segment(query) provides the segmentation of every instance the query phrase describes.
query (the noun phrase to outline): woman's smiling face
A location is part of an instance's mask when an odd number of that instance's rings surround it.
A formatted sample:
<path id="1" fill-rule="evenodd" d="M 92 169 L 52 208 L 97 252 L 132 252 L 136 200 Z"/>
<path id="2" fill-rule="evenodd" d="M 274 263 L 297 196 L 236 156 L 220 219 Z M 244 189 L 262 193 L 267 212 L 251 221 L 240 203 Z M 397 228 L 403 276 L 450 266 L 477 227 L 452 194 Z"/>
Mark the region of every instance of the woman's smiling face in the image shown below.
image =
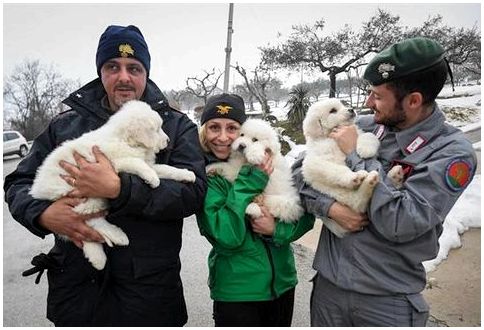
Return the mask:
<path id="1" fill-rule="evenodd" d="M 219 159 L 224 160 L 228 158 L 230 154 L 233 141 L 239 137 L 241 125 L 236 121 L 231 119 L 223 118 L 216 118 L 208 120 L 205 124 L 206 126 L 206 134 L 207 146 L 214 155 Z"/>

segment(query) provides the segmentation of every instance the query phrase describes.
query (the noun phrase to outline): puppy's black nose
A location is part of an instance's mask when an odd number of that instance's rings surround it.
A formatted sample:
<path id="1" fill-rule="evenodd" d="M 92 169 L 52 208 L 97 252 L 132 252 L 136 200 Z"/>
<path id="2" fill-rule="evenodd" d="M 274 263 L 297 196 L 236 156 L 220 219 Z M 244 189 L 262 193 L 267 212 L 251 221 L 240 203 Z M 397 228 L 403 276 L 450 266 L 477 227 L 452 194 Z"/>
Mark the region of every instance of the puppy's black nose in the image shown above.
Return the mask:
<path id="1" fill-rule="evenodd" d="M 246 145 L 242 143 L 238 146 L 238 151 L 242 152 L 246 147 Z"/>
<path id="2" fill-rule="evenodd" d="M 351 117 L 354 117 L 356 114 L 353 108 L 348 108 L 348 112 L 350 113 Z"/>

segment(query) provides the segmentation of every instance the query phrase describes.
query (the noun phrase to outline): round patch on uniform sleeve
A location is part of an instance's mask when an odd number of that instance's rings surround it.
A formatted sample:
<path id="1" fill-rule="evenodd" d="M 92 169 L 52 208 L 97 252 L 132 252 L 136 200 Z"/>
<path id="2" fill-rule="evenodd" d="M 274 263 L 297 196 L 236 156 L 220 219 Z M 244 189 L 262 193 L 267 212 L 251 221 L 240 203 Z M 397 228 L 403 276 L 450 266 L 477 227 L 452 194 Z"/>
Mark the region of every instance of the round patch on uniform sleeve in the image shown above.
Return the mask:
<path id="1" fill-rule="evenodd" d="M 445 175 L 446 182 L 449 188 L 454 191 L 460 191 L 464 189 L 469 183 L 471 178 L 472 172 L 472 165 L 468 162 L 464 160 L 460 159 L 454 159 L 447 165 Z"/>

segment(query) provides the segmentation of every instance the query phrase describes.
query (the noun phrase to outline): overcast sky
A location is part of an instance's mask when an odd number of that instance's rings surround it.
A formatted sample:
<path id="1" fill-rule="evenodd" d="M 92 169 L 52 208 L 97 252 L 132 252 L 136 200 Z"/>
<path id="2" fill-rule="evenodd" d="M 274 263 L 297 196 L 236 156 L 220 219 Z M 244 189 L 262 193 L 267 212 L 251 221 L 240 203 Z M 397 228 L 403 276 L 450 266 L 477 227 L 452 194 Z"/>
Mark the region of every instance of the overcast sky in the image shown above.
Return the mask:
<path id="1" fill-rule="evenodd" d="M 186 77 L 201 76 L 204 70 L 210 71 L 213 67 L 224 70 L 228 12 L 229 5 L 224 3 L 206 4 L 200 3 L 182 4 L 16 4 L 3 4 L 3 73 L 6 78 L 23 59 L 40 59 L 42 64 L 53 64 L 65 78 L 79 79 L 83 85 L 96 77 L 95 56 L 99 36 L 109 24 L 125 25 L 134 24 L 140 28 L 147 41 L 152 58 L 150 77 L 164 90 L 185 88 Z M 481 25 L 481 7 L 480 3 L 462 4 L 443 3 L 425 4 L 335 4 L 315 3 L 307 4 L 273 3 L 262 4 L 250 3 L 236 3 L 234 9 L 234 32 L 232 42 L 232 64 L 238 63 L 247 69 L 251 69 L 259 62 L 260 56 L 258 47 L 277 42 L 278 31 L 284 37 L 290 34 L 292 24 L 311 24 L 323 17 L 329 30 L 338 30 L 346 24 L 352 25 L 357 29 L 380 8 L 399 15 L 402 25 L 415 26 L 420 24 L 430 15 L 441 14 L 447 26 L 468 27 Z M 231 70 L 230 80 L 241 83 L 240 78 Z M 221 78 L 219 87 L 224 86 Z"/>

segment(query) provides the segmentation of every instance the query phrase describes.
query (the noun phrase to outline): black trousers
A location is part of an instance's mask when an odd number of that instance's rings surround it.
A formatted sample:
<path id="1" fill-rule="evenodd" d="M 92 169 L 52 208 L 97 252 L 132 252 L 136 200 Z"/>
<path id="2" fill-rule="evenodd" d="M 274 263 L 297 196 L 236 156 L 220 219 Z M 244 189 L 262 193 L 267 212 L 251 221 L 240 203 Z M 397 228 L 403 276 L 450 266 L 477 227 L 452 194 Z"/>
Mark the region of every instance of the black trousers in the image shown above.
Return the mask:
<path id="1" fill-rule="evenodd" d="M 287 291 L 278 298 L 270 301 L 238 302 L 228 302 L 214 301 L 213 310 L 213 316 L 216 327 L 227 327 L 242 326 L 251 327 L 260 326 L 283 327 L 290 327 L 292 322 L 295 289 L 294 288 Z"/>

